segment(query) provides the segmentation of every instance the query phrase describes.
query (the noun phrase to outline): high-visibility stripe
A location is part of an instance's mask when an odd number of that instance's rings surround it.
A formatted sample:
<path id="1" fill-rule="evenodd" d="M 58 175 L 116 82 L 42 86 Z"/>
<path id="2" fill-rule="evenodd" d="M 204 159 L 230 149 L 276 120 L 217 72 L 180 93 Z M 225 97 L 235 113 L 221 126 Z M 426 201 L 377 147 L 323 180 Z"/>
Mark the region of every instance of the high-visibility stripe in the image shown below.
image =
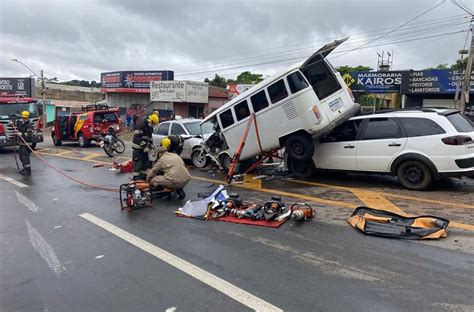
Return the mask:
<path id="1" fill-rule="evenodd" d="M 140 145 L 133 143 L 132 146 L 132 148 L 138 149 L 142 149 L 144 148 Z"/>

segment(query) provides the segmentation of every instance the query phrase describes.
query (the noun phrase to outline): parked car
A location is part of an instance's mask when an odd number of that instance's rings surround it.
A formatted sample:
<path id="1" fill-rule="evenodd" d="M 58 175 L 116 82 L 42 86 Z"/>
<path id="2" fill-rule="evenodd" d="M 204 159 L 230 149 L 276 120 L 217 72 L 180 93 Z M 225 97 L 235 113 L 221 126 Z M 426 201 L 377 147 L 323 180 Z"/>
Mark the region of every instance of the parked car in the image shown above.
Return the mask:
<path id="1" fill-rule="evenodd" d="M 313 163 L 289 162 L 288 166 L 291 171 L 301 176 L 307 176 L 311 174 L 314 168 L 336 170 L 384 173 L 396 176 L 403 187 L 413 190 L 422 190 L 428 188 L 434 181 L 449 177 L 474 176 L 474 133 L 473 122 L 457 111 L 452 109 L 432 109 L 425 108 L 419 109 L 387 111 L 369 115 L 353 117 L 316 142 Z"/>
<path id="2" fill-rule="evenodd" d="M 61 146 L 63 141 L 74 142 L 78 142 L 79 146 L 84 147 L 88 146 L 91 142 L 93 140 L 101 138 L 101 135 L 108 132 L 109 127 L 112 127 L 116 133 L 123 131 L 123 126 L 118 114 L 118 108 L 103 108 L 96 106 L 93 107 L 87 106 L 80 112 L 65 112 L 59 107 L 56 108 L 54 127 L 51 133 L 54 145 Z"/>
<path id="3" fill-rule="evenodd" d="M 202 155 L 198 149 L 203 139 L 208 137 L 213 133 L 212 124 L 210 123 L 206 123 L 201 126 L 201 120 L 190 118 L 186 119 L 166 121 L 159 124 L 152 135 L 154 145 L 159 146 L 162 139 L 170 134 L 179 135 L 185 139 L 183 150 L 181 154 L 182 158 L 191 160 L 196 167 L 205 167 L 206 157 Z"/>

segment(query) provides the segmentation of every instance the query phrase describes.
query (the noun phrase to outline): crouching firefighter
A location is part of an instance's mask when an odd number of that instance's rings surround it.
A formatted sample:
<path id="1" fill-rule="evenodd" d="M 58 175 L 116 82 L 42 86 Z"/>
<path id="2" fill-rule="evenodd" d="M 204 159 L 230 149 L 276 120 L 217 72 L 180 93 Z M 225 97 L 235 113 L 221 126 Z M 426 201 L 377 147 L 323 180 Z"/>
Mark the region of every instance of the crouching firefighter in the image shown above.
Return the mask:
<path id="1" fill-rule="evenodd" d="M 176 190 L 176 193 L 180 196 L 184 195 L 183 189 L 188 183 L 191 177 L 181 157 L 174 153 L 168 152 L 167 148 L 163 147 L 159 147 L 157 150 L 158 157 L 157 161 L 147 176 L 146 181 L 150 183 L 152 188 L 156 190 L 161 190 L 165 188 Z"/>
<path id="2" fill-rule="evenodd" d="M 134 131 L 132 147 L 133 152 L 132 156 L 133 162 L 133 181 L 146 179 L 146 171 L 152 166 L 149 160 L 148 151 L 148 147 L 152 140 L 153 127 L 158 124 L 158 117 L 152 113 L 151 115 L 142 117 L 137 122 L 134 126 Z"/>
<path id="3" fill-rule="evenodd" d="M 32 126 L 29 120 L 30 113 L 27 111 L 23 111 L 21 114 L 22 119 L 15 121 L 15 126 L 17 131 L 16 133 L 17 137 L 16 139 L 19 144 L 19 157 L 23 165 L 23 169 L 19 173 L 23 175 L 31 175 L 31 171 L 30 156 L 31 151 L 27 143 L 29 141 L 31 141 Z"/>

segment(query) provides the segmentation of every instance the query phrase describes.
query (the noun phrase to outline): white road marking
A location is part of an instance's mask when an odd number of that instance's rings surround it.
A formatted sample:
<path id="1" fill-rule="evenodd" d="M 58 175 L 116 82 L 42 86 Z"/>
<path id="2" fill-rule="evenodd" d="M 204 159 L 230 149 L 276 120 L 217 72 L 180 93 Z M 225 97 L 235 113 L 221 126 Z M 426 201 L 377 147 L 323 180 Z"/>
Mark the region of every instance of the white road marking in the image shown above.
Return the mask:
<path id="1" fill-rule="evenodd" d="M 61 264 L 52 247 L 48 243 L 35 228 L 33 228 L 29 222 L 25 220 L 27 227 L 31 243 L 36 252 L 45 260 L 47 264 L 54 273 L 58 279 L 61 274 L 65 269 Z"/>
<path id="2" fill-rule="evenodd" d="M 41 210 L 35 203 L 22 194 L 15 190 L 15 191 L 18 201 L 26 207 L 31 211 L 36 213 L 37 212 Z"/>
<path id="3" fill-rule="evenodd" d="M 283 311 L 283 310 L 218 277 L 170 253 L 142 239 L 119 228 L 108 222 L 88 213 L 84 213 L 79 216 L 139 248 L 147 252 L 183 272 L 206 284 L 224 294 L 244 305 L 256 311 Z"/>
<path id="4" fill-rule="evenodd" d="M 172 307 L 168 308 L 164 311 L 167 312 L 176 312 L 177 310 L 177 308 L 175 307 Z"/>
<path id="5" fill-rule="evenodd" d="M 29 186 L 27 185 L 22 183 L 14 179 L 4 175 L 0 174 L 0 179 L 2 179 L 10 183 L 22 188 L 27 187 Z"/>
<path id="6" fill-rule="evenodd" d="M 104 257 L 104 255 L 99 255 L 94 258 L 96 259 L 100 259 Z"/>

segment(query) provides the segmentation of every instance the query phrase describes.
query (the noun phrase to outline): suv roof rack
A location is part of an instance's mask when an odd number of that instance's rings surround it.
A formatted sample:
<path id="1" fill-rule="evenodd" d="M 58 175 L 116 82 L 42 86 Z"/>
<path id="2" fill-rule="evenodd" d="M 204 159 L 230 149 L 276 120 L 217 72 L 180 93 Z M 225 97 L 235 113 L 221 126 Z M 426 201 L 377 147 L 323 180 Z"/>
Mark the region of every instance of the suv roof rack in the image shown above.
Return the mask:
<path id="1" fill-rule="evenodd" d="M 415 107 L 398 108 L 392 109 L 382 109 L 377 111 L 364 113 L 363 113 L 359 115 L 364 115 L 379 114 L 395 112 L 408 111 L 417 111 L 429 113 L 437 113 L 441 115 L 447 115 L 452 114 L 459 111 L 456 111 L 458 110 L 442 107 L 423 107 L 417 106 Z M 435 109 L 444 109 L 447 111 L 439 112 Z"/>
<path id="2" fill-rule="evenodd" d="M 106 103 L 102 104 L 95 103 L 95 104 L 82 105 L 81 108 L 81 110 L 87 112 L 97 110 L 106 110 L 110 108 Z"/>

